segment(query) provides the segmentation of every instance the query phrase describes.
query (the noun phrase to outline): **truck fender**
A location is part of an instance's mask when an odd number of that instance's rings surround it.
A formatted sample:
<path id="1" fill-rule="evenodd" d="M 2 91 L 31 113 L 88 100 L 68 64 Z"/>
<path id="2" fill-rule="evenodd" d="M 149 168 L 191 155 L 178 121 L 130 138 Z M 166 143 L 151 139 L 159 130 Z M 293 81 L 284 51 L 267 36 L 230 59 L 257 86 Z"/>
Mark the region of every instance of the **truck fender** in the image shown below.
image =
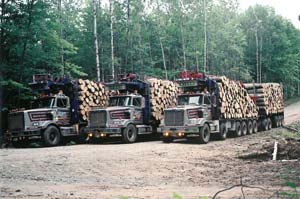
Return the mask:
<path id="1" fill-rule="evenodd" d="M 43 132 L 45 130 L 50 126 L 55 126 L 57 129 L 58 127 L 58 129 L 61 135 L 60 127 L 55 123 L 51 122 L 50 122 L 46 125 L 45 126 L 43 129 Z"/>
<path id="2" fill-rule="evenodd" d="M 200 131 L 202 127 L 203 127 L 206 123 L 211 130 L 210 124 L 206 121 L 204 122 L 203 122 L 199 128 L 199 132 Z"/>
<path id="3" fill-rule="evenodd" d="M 201 127 L 205 125 L 203 124 L 208 124 L 210 126 L 208 122 L 207 123 L 206 119 L 202 119 L 200 122 L 200 124 L 199 124 Z"/>
<path id="4" fill-rule="evenodd" d="M 125 126 L 121 128 L 122 130 L 126 128 L 127 126 L 131 124 L 135 126 L 136 126 L 132 121 L 128 121 L 123 125 Z"/>

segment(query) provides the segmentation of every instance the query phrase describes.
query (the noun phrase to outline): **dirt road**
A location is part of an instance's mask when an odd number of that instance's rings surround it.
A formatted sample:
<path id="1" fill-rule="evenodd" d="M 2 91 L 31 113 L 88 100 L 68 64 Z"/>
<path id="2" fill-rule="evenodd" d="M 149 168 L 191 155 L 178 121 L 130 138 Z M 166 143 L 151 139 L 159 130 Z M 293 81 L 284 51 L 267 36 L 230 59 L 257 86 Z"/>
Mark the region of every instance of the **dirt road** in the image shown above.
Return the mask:
<path id="1" fill-rule="evenodd" d="M 174 191 L 187 199 L 195 199 L 201 196 L 211 196 L 219 190 L 238 184 L 242 178 L 244 184 L 264 188 L 265 190 L 245 188 L 244 192 L 247 198 L 276 198 L 276 195 L 271 195 L 285 184 L 284 176 L 288 176 L 289 168 L 296 169 L 300 167 L 299 161 L 291 162 L 272 161 L 268 159 L 260 160 L 241 160 L 238 156 L 249 152 L 249 149 L 258 148 L 265 143 L 275 141 L 272 137 L 282 130 L 277 129 L 267 132 L 263 132 L 238 138 L 231 138 L 224 141 L 213 141 L 206 145 L 201 145 L 193 142 L 181 141 L 170 144 L 165 144 L 160 141 L 141 142 L 133 144 L 110 143 L 98 145 L 79 145 L 48 148 L 6 149 L 0 150 L 0 167 L 1 171 L 0 178 L 0 198 L 33 198 L 60 199 L 99 198 L 103 199 L 120 198 L 120 196 L 127 196 L 131 198 L 155 198 L 164 199 L 173 198 Z M 300 102 L 286 108 L 286 123 L 300 119 Z M 239 187 L 222 194 L 219 198 L 240 198 L 242 193 Z"/>
<path id="2" fill-rule="evenodd" d="M 285 108 L 285 124 L 291 124 L 291 123 L 296 121 L 300 121 L 300 100 L 299 102 L 292 104 L 289 106 Z"/>
<path id="3" fill-rule="evenodd" d="M 206 145 L 200 145 L 192 142 L 180 141 L 170 144 L 164 144 L 160 141 L 142 142 L 134 144 L 121 144 L 83 145 L 65 146 L 50 148 L 4 149 L 0 150 L 1 170 L 0 179 L 1 189 L 0 197 L 5 198 L 92 198 L 118 198 L 123 195 L 132 198 L 172 198 L 174 191 L 188 199 L 195 199 L 201 196 L 212 196 L 216 191 L 239 183 L 241 178 L 246 185 L 257 186 L 269 189 L 264 191 L 257 189 L 243 189 L 248 198 L 261 198 L 268 197 L 276 190 L 280 189 L 284 182 L 280 177 L 286 173 L 286 167 L 299 168 L 300 162 L 283 162 L 242 160 L 236 157 L 246 152 L 249 146 L 254 147 L 272 139 L 270 132 L 263 132 L 258 134 L 237 138 L 231 138 L 224 141 L 213 141 Z M 223 194 L 220 198 L 239 198 L 242 194 L 239 187 Z"/>

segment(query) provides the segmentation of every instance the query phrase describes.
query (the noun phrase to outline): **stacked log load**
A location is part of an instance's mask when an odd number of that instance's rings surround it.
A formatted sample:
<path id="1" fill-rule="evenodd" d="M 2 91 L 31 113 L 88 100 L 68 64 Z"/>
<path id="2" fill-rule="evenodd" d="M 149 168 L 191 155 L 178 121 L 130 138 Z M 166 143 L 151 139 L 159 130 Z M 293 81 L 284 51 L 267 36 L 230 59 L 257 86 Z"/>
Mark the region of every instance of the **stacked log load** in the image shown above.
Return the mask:
<path id="1" fill-rule="evenodd" d="M 149 78 L 151 79 L 147 79 L 147 80 L 150 85 L 150 95 L 151 111 L 152 117 L 156 120 L 162 120 L 163 118 L 164 109 L 170 106 L 175 106 L 176 104 L 177 94 L 179 90 L 177 84 L 171 81 L 158 79 L 154 78 Z"/>
<path id="2" fill-rule="evenodd" d="M 260 83 L 262 84 L 254 83 L 250 83 L 248 84 L 244 84 L 244 86 L 251 97 L 257 98 L 256 99 L 256 104 L 259 109 L 259 113 L 268 115 L 271 114 L 281 113 L 284 112 L 284 104 L 283 89 L 282 85 L 281 85 L 277 83 Z"/>
<path id="3" fill-rule="evenodd" d="M 229 119 L 234 118 L 253 118 L 258 116 L 258 113 L 257 108 L 254 102 L 249 95 L 246 90 L 240 83 L 229 79 L 224 76 L 220 77 L 218 77 L 212 76 L 211 79 L 216 80 L 218 84 L 219 92 L 219 97 L 220 95 L 219 101 L 221 106 L 220 110 L 222 119 L 223 118 Z"/>
<path id="4" fill-rule="evenodd" d="M 107 106 L 108 100 L 108 92 L 105 86 L 102 84 L 94 81 L 88 80 L 79 79 L 78 81 L 79 99 L 79 104 L 80 102 L 79 108 L 80 114 L 82 119 L 86 121 L 88 116 L 88 112 L 93 108 L 91 107 L 102 107 Z"/>

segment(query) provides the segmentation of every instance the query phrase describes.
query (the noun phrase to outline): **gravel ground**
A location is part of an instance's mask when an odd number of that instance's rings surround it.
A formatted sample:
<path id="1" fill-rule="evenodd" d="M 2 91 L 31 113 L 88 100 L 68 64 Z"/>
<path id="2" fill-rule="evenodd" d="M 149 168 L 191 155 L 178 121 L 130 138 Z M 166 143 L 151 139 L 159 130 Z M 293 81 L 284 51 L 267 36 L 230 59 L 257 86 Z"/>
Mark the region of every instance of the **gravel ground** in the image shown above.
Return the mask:
<path id="1" fill-rule="evenodd" d="M 268 132 L 263 132 L 238 138 L 231 138 L 224 141 L 213 141 L 205 145 L 201 145 L 191 141 L 182 140 L 169 144 L 165 144 L 160 141 L 141 142 L 133 144 L 110 143 L 98 145 L 79 145 L 48 148 L 4 149 L 0 150 L 1 170 L 0 178 L 1 190 L 0 197 L 8 198 L 118 198 L 123 195 L 132 198 L 172 198 L 174 191 L 187 199 L 195 199 L 201 196 L 211 196 L 219 190 L 226 188 L 239 183 L 242 178 L 244 185 L 261 187 L 267 190 L 245 188 L 244 191 L 247 198 L 268 198 L 277 190 L 281 188 L 285 181 L 279 178 L 287 173 L 287 167 L 296 168 L 300 167 L 299 161 L 291 162 L 276 162 L 268 160 L 242 160 L 237 157 L 247 152 L 248 147 L 260 146 L 265 142 L 274 139 L 270 136 L 282 130 L 273 130 Z M 242 193 L 239 187 L 222 194 L 219 198 L 240 198 Z"/>
<path id="2" fill-rule="evenodd" d="M 109 199 L 124 196 L 131 198 L 167 199 L 173 198 L 173 194 L 177 193 L 187 199 L 196 199 L 203 195 L 211 197 L 218 191 L 240 183 L 241 179 L 244 185 L 259 187 L 265 189 L 249 188 L 244 188 L 245 198 L 278 198 L 274 192 L 282 189 L 286 182 L 282 177 L 295 177 L 300 178 L 299 174 L 291 171 L 299 171 L 300 161 L 273 161 L 266 159 L 241 159 L 237 157 L 255 150 L 259 150 L 264 143 L 274 141 L 274 135 L 281 133 L 282 129 L 275 129 L 268 132 L 263 132 L 238 138 L 231 138 L 224 141 L 213 141 L 205 145 L 201 145 L 192 141 L 180 140 L 170 144 L 165 144 L 160 141 L 144 141 L 133 144 L 108 143 L 104 144 L 93 144 L 53 147 L 52 148 L 0 149 L 0 198 L 28 198 L 65 199 L 94 198 Z M 289 124 L 300 118 L 300 102 L 287 108 L 286 115 L 286 123 Z M 218 198 L 243 198 L 241 188 L 237 187 L 231 190 L 222 193 Z"/>

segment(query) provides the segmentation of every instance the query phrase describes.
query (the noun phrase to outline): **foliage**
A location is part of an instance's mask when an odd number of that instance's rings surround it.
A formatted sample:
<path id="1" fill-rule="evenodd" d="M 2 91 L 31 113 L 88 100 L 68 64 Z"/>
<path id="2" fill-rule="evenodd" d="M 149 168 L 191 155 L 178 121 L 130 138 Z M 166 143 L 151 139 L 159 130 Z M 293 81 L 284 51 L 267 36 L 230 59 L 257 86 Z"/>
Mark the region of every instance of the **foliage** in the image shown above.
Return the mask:
<path id="1" fill-rule="evenodd" d="M 286 186 L 291 190 L 286 191 L 282 191 L 281 190 L 280 195 L 286 197 L 284 198 L 294 199 L 298 199 L 300 196 L 298 189 L 299 189 L 299 177 L 300 171 L 299 169 L 297 170 L 291 168 L 287 168 L 287 174 L 282 176 L 282 177 L 285 182 L 285 186 Z"/>
<path id="2" fill-rule="evenodd" d="M 187 70 L 196 70 L 203 71 L 204 41 L 204 10 L 207 16 L 207 66 L 209 74 L 225 75 L 233 79 L 250 82 L 258 81 L 260 76 L 262 82 L 280 82 L 284 85 L 286 97 L 293 97 L 300 94 L 300 32 L 287 20 L 276 14 L 273 9 L 269 7 L 256 5 L 241 13 L 236 0 L 227 0 L 207 1 L 205 8 L 204 1 L 176 0 L 153 0 L 149 1 L 127 0 L 114 0 L 114 19 L 115 63 L 116 73 L 123 73 L 134 72 L 143 75 L 165 78 L 166 72 L 170 80 L 174 80 L 186 64 Z M 33 0 L 8 0 L 1 3 L 0 8 L 0 95 L 1 100 L 0 109 L 4 107 L 9 109 L 29 106 L 30 93 L 28 83 L 34 73 L 50 73 L 54 75 L 63 75 L 96 79 L 96 66 L 93 30 L 93 1 L 69 0 L 54 1 L 48 0 L 43 1 Z M 110 17 L 109 8 L 105 1 L 97 0 L 97 28 L 99 43 L 101 76 L 102 81 L 107 81 L 111 71 L 110 28 Z M 261 75 L 257 68 L 258 64 L 261 69 Z M 162 51 L 165 55 L 163 60 Z"/>

